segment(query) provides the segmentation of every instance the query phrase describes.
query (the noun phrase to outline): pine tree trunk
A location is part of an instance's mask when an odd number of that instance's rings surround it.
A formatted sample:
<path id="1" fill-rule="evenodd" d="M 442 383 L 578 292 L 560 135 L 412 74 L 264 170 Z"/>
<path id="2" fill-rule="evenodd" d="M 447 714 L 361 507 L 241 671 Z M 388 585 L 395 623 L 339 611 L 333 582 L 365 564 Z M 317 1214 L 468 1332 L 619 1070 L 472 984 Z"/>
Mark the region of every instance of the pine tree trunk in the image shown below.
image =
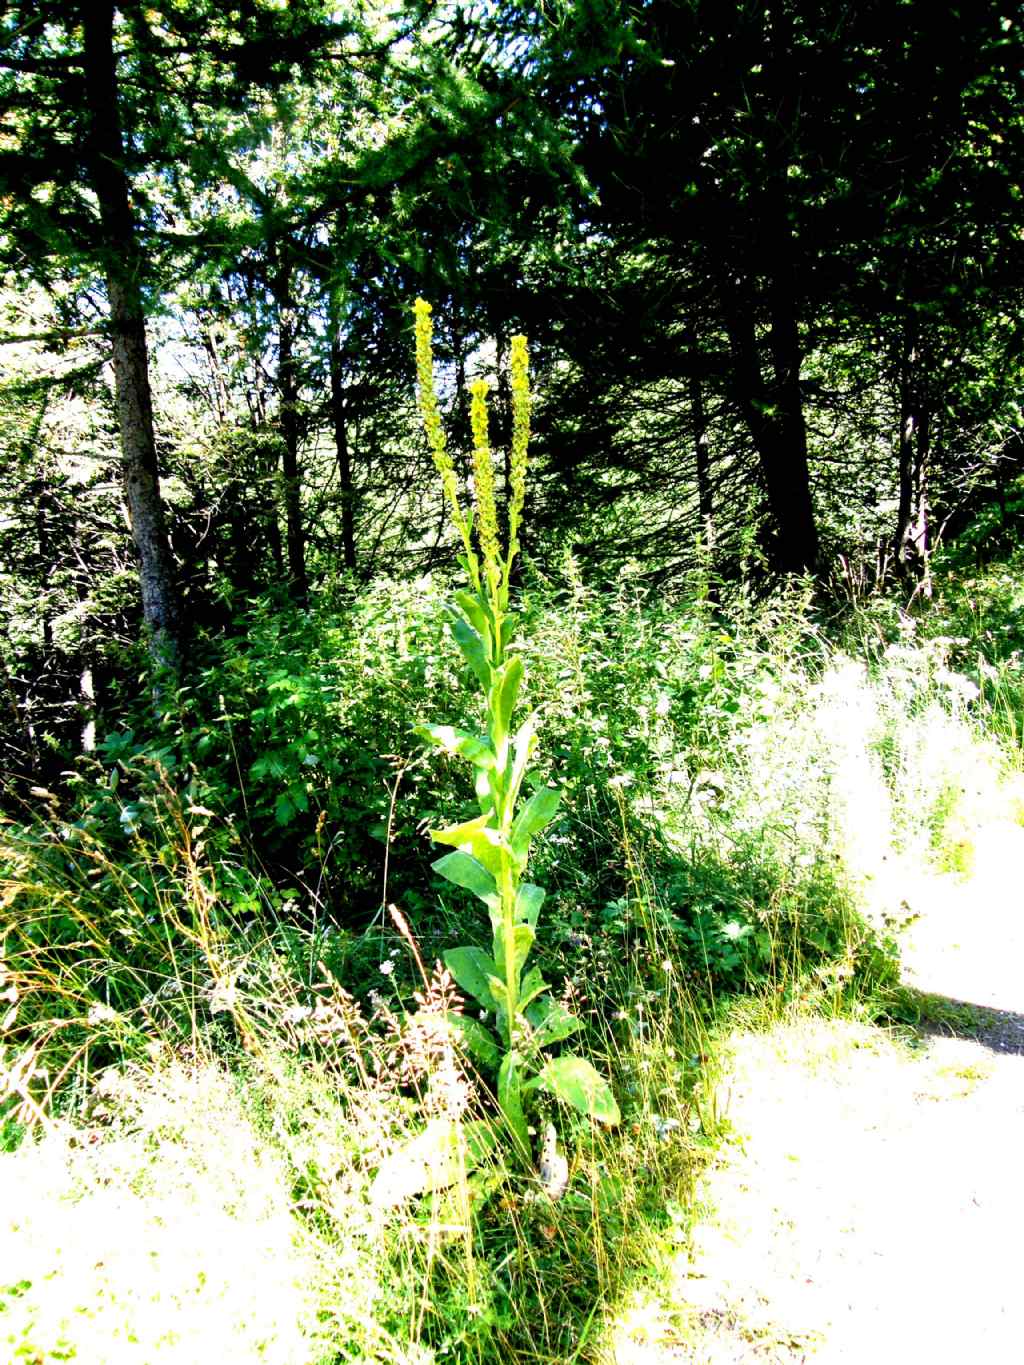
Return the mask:
<path id="1" fill-rule="evenodd" d="M 332 318 L 330 360 L 331 408 L 339 481 L 340 496 L 342 555 L 344 567 L 354 574 L 358 570 L 355 539 L 355 495 L 348 439 L 342 369 L 342 354 L 336 319 Z"/>
<path id="2" fill-rule="evenodd" d="M 915 417 L 913 404 L 912 377 L 915 355 L 914 347 L 908 343 L 904 347 L 900 368 L 899 383 L 900 405 L 898 439 L 898 474 L 899 478 L 897 518 L 893 541 L 893 558 L 898 571 L 903 571 L 907 568 L 908 548 L 907 537 L 910 524 L 913 498 L 913 457 Z"/>
<path id="3" fill-rule="evenodd" d="M 114 6 L 97 0 L 81 4 L 84 43 L 84 95 L 90 121 L 90 175 L 100 212 L 100 233 L 108 299 L 116 405 L 120 434 L 123 478 L 129 517 L 138 556 L 143 613 L 153 660 L 164 667 L 177 666 L 181 644 L 181 614 L 159 483 L 141 283 L 143 264 L 130 203 L 118 102 L 119 96 L 113 38 Z"/>
<path id="4" fill-rule="evenodd" d="M 917 414 L 917 435 L 914 466 L 914 503 L 909 535 L 912 540 L 919 579 L 919 590 L 927 599 L 932 596 L 930 527 L 928 497 L 931 448 L 931 414 L 926 404 L 921 404 Z"/>
<path id="5" fill-rule="evenodd" d="M 695 366 L 691 366 L 688 382 L 688 392 L 695 458 L 699 518 L 705 551 L 710 553 L 714 546 L 714 506 L 710 470 L 710 455 L 708 439 L 708 427 L 702 383 Z M 696 357 L 698 344 L 694 327 L 686 326 L 683 335 L 684 346 L 691 357 Z"/>
<path id="6" fill-rule="evenodd" d="M 901 357 L 900 380 L 899 457 L 899 496 L 894 544 L 894 558 L 898 570 L 917 582 L 916 592 L 931 596 L 928 495 L 931 431 L 930 413 L 924 399 L 920 356 L 914 342 L 908 338 Z"/>
<path id="7" fill-rule="evenodd" d="M 298 382 L 294 351 L 295 333 L 295 315 L 291 289 L 292 265 L 278 248 L 280 254 L 273 289 L 278 309 L 278 352 L 279 421 L 282 439 L 282 464 L 286 539 L 289 579 L 292 595 L 301 606 L 308 601 L 308 581 L 305 560 L 305 544 L 301 508 L 301 481 L 298 452 Z"/>
<path id="8" fill-rule="evenodd" d="M 794 358 L 785 359 L 781 327 L 777 333 L 773 324 L 773 353 L 777 382 L 771 391 L 765 384 L 752 306 L 737 305 L 729 308 L 728 325 L 732 355 L 733 378 L 742 413 L 757 452 L 774 533 L 769 549 L 771 566 L 780 573 L 802 573 L 812 571 L 818 566 L 819 545 L 810 490 L 805 433 L 799 392 L 792 366 L 799 361 Z M 785 382 L 789 367 L 788 386 L 777 383 L 780 372 Z"/>

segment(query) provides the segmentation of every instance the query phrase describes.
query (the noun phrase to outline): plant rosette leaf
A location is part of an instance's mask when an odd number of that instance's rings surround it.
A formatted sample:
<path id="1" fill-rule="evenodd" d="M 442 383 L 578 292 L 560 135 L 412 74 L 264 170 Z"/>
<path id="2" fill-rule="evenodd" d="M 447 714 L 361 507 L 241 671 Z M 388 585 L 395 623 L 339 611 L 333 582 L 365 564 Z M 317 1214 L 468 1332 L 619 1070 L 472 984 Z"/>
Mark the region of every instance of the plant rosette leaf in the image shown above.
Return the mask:
<path id="1" fill-rule="evenodd" d="M 564 1056 L 547 1062 L 529 1085 L 543 1088 L 581 1113 L 606 1125 L 614 1125 L 620 1121 L 620 1112 L 609 1084 L 588 1061 L 576 1056 Z"/>
<path id="2" fill-rule="evenodd" d="M 497 1141 L 491 1127 L 483 1122 L 463 1123 L 436 1117 L 429 1121 L 425 1130 L 382 1161 L 370 1190 L 371 1202 L 379 1209 L 394 1209 L 415 1196 L 444 1190 L 462 1179 L 494 1150 Z"/>
<path id="3" fill-rule="evenodd" d="M 494 1011 L 499 1007 L 488 984 L 490 980 L 497 980 L 497 967 L 490 955 L 482 949 L 470 946 L 447 950 L 442 955 L 445 964 L 460 988 L 471 996 L 486 1010 Z"/>
<path id="4" fill-rule="evenodd" d="M 559 1002 L 549 996 L 537 1001 L 525 1011 L 527 1019 L 533 1029 L 532 1046 L 537 1049 L 562 1041 L 578 1031 L 582 1026 L 581 1022 Z"/>
<path id="5" fill-rule="evenodd" d="M 447 1013 L 444 1017 L 456 1040 L 483 1069 L 491 1073 L 496 1072 L 500 1066 L 501 1052 L 498 1044 L 492 1033 L 483 1024 L 476 1020 L 453 1011 Z"/>
<path id="6" fill-rule="evenodd" d="M 527 1124 L 522 1105 L 522 1078 L 519 1070 L 521 1059 L 514 1050 L 507 1053 L 501 1064 L 498 1076 L 498 1103 L 511 1133 L 522 1154 L 528 1159 L 530 1155 L 530 1148 Z"/>

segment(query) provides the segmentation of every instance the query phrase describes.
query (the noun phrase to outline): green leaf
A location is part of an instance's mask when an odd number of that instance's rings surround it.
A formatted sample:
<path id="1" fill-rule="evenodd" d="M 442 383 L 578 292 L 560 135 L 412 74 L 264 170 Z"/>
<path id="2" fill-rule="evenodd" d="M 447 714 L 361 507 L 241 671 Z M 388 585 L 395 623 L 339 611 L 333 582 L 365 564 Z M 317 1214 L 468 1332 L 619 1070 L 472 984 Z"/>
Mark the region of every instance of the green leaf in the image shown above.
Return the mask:
<path id="1" fill-rule="evenodd" d="M 498 1137 L 492 1124 L 485 1120 L 470 1120 L 462 1123 L 462 1131 L 466 1141 L 468 1155 L 473 1165 L 477 1166 L 493 1154 L 498 1144 Z"/>
<path id="2" fill-rule="evenodd" d="M 521 984 L 519 1006 L 521 1010 L 525 1010 L 529 1003 L 546 988 L 546 983 L 543 979 L 538 968 L 534 967 L 526 974 Z M 529 1012 L 526 1017 L 530 1017 Z"/>
<path id="3" fill-rule="evenodd" d="M 515 963 L 515 971 L 520 972 L 535 941 L 535 933 L 532 927 L 525 923 L 514 925 Z"/>
<path id="4" fill-rule="evenodd" d="M 450 755 L 461 755 L 480 768 L 493 768 L 495 763 L 495 755 L 488 741 L 472 735 L 449 725 L 424 724 L 415 727 L 415 732 L 421 737 L 436 744 Z"/>
<path id="5" fill-rule="evenodd" d="M 502 1062 L 498 1077 L 498 1104 L 513 1136 L 523 1155 L 529 1158 L 530 1150 L 527 1126 L 522 1106 L 521 1091 L 521 1079 L 518 1068 L 520 1059 L 515 1052 L 509 1052 Z"/>
<path id="6" fill-rule="evenodd" d="M 432 867 L 437 873 L 458 886 L 468 890 L 479 897 L 490 908 L 497 908 L 499 901 L 495 879 L 477 859 L 461 851 L 456 851 L 433 862 Z"/>
<path id="7" fill-rule="evenodd" d="M 541 1086 L 583 1114 L 609 1125 L 619 1123 L 620 1112 L 610 1086 L 588 1061 L 574 1056 L 564 1056 L 547 1062 L 538 1074 L 537 1080 Z"/>
<path id="8" fill-rule="evenodd" d="M 483 814 L 489 816 L 496 811 L 496 803 L 493 780 L 494 770 L 478 767 L 475 778 L 475 790 L 479 805 Z"/>
<path id="9" fill-rule="evenodd" d="M 478 1021 L 455 1010 L 448 1011 L 441 1015 L 420 1010 L 411 1016 L 409 1022 L 425 1029 L 439 1030 L 456 1046 L 460 1046 L 468 1053 L 485 1069 L 492 1072 L 497 1071 L 501 1058 L 501 1053 L 493 1034 Z"/>
<path id="10" fill-rule="evenodd" d="M 531 713 L 517 732 L 512 742 L 513 760 L 511 774 L 508 782 L 506 799 L 509 811 L 513 808 L 529 763 L 537 743 L 536 731 L 537 721 L 537 713 Z"/>
<path id="11" fill-rule="evenodd" d="M 453 1184 L 483 1159 L 495 1145 L 492 1133 L 489 1149 L 485 1135 L 487 1125 L 476 1123 L 471 1125 L 436 1117 L 429 1121 L 424 1131 L 386 1158 L 379 1168 L 370 1192 L 372 1202 L 379 1207 L 392 1208 L 419 1194 L 442 1190 Z"/>
<path id="12" fill-rule="evenodd" d="M 490 620 L 487 610 L 477 597 L 467 591 L 461 590 L 454 593 L 454 600 L 465 615 L 469 623 L 483 637 L 490 629 Z"/>
<path id="13" fill-rule="evenodd" d="M 430 836 L 435 842 L 449 845 L 470 853 L 497 879 L 501 871 L 501 852 L 499 844 L 499 832 L 488 824 L 492 814 L 488 813 L 457 825 L 441 830 L 430 830 Z"/>
<path id="14" fill-rule="evenodd" d="M 434 1217 L 436 1224 L 450 1227 L 461 1224 L 466 1216 L 482 1209 L 507 1178 L 507 1172 L 500 1168 L 496 1170 L 476 1170 L 468 1177 L 463 1187 L 454 1187 L 445 1192 L 436 1202 Z"/>
<path id="15" fill-rule="evenodd" d="M 491 1032 L 478 1021 L 451 1010 L 444 1017 L 468 1053 L 486 1070 L 492 1073 L 498 1069 L 501 1059 L 501 1053 L 497 1042 Z"/>
<path id="16" fill-rule="evenodd" d="M 492 669 L 487 659 L 486 650 L 481 636 L 462 618 L 456 618 L 451 622 L 450 627 L 454 639 L 470 667 L 485 690 L 490 688 L 492 681 Z"/>
<path id="17" fill-rule="evenodd" d="M 526 923 L 514 925 L 514 948 L 515 960 L 514 969 L 518 973 L 521 969 L 533 945 L 535 938 L 534 930 Z M 504 958 L 505 945 L 502 932 L 496 932 L 495 939 L 495 959 L 497 963 L 499 973 L 503 978 L 506 973 L 506 964 Z"/>
<path id="18" fill-rule="evenodd" d="M 495 1003 L 500 1026 L 501 1018 L 507 1019 L 510 1012 L 508 1008 L 508 991 L 506 982 L 497 973 L 497 966 L 494 974 L 488 975 L 486 979 L 486 984 Z"/>
<path id="19" fill-rule="evenodd" d="M 501 644 L 503 653 L 507 649 L 511 641 L 519 621 L 518 615 L 514 614 L 510 614 L 505 616 L 502 622 L 501 633 Z"/>
<path id="20" fill-rule="evenodd" d="M 516 919 L 526 923 L 535 929 L 540 909 L 546 894 L 543 888 L 529 883 L 524 883 L 518 888 L 515 909 Z"/>
<path id="21" fill-rule="evenodd" d="M 511 849 L 520 858 L 524 860 L 528 852 L 530 840 L 535 833 L 542 829 L 554 818 L 561 800 L 561 792 L 555 789 L 546 787 L 540 789 L 530 798 L 513 823 L 510 836 Z"/>
<path id="22" fill-rule="evenodd" d="M 565 1039 L 579 1030 L 582 1026 L 581 1022 L 574 1016 L 559 1002 L 548 996 L 534 1004 L 527 1012 L 527 1018 L 534 1029 L 533 1043 L 538 1049 Z"/>
<path id="23" fill-rule="evenodd" d="M 488 984 L 489 977 L 497 978 L 497 968 L 492 958 L 482 949 L 475 947 L 461 947 L 445 951 L 442 956 L 446 966 L 460 988 L 474 998 L 484 1009 L 495 1010 L 498 1006 Z"/>
<path id="24" fill-rule="evenodd" d="M 521 658 L 514 658 L 507 661 L 495 686 L 493 702 L 493 734 L 496 747 L 503 742 L 509 731 L 511 718 L 524 674 L 524 667 Z"/>

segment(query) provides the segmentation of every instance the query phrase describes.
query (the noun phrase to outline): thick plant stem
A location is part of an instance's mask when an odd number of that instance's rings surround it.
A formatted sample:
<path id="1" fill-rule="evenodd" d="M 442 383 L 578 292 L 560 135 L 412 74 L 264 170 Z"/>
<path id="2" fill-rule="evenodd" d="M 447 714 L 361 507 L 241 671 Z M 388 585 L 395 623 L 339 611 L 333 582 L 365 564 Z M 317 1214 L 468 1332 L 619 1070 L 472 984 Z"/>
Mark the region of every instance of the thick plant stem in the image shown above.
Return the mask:
<path id="1" fill-rule="evenodd" d="M 433 385 L 430 306 L 418 299 L 415 306 L 417 367 L 421 413 L 452 518 L 467 553 L 460 560 L 469 578 L 469 591 L 459 590 L 449 608 L 451 634 L 484 694 L 487 738 L 446 725 L 419 726 L 422 736 L 469 761 L 475 769 L 480 815 L 432 833 L 432 839 L 455 849 L 432 864 L 445 879 L 474 894 L 487 906 L 492 928 L 491 955 L 471 946 L 450 949 L 443 958 L 457 984 L 496 1020 L 495 1034 L 479 1022 L 456 1015 L 453 1020 L 474 1058 L 497 1073 L 497 1099 L 502 1121 L 517 1155 L 527 1164 L 533 1159 L 524 1105 L 542 1088 L 590 1118 L 609 1125 L 619 1122 L 619 1111 L 609 1085 L 586 1059 L 564 1053 L 552 1059 L 542 1051 L 581 1030 L 582 1024 L 551 995 L 537 967 L 521 975 L 534 940 L 544 889 L 521 880 L 528 863 L 531 839 L 555 817 L 561 793 L 550 787 L 538 789 L 515 810 L 535 742 L 536 712 L 512 734 L 512 719 L 524 673 L 523 659 L 507 656 L 514 616 L 508 615 L 509 589 L 524 501 L 530 408 L 526 341 L 517 335 L 512 342 L 513 441 L 509 468 L 508 538 L 503 549 L 497 521 L 484 380 L 473 385 L 474 508 L 463 511 L 454 466 L 447 449 Z M 480 553 L 472 550 L 475 531 Z"/>

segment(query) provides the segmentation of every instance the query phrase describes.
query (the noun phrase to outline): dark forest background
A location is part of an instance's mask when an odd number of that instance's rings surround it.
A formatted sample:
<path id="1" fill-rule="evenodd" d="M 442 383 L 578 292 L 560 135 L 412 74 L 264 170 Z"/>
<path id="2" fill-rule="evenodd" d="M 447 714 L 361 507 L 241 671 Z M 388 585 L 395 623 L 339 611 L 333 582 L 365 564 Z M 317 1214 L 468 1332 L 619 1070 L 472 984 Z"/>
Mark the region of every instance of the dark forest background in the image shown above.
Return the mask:
<path id="1" fill-rule="evenodd" d="M 430 299 L 452 449 L 468 451 L 468 382 L 492 379 L 496 446 L 508 444 L 508 339 L 529 336 L 536 396 L 523 581 L 557 591 L 567 572 L 593 588 L 631 583 L 641 601 L 719 600 L 805 578 L 825 619 L 876 593 L 913 607 L 932 592 L 932 557 L 967 533 L 968 559 L 999 554 L 1018 537 L 1022 443 L 1021 15 L 1018 6 L 883 0 L 805 5 L 794 1 L 506 4 L 71 4 L 9 5 L 0 30 L 0 250 L 3 270 L 0 403 L 0 744 L 8 809 L 82 777 L 82 762 L 158 754 L 232 811 L 267 857 L 306 870 L 326 810 L 336 820 L 350 798 L 385 819 L 389 753 L 408 751 L 407 717 L 367 692 L 365 724 L 381 743 L 341 763 L 335 702 L 359 690 L 333 673 L 343 654 L 361 679 L 404 656 L 365 624 L 374 592 L 393 603 L 454 561 L 437 482 L 415 412 L 410 303 Z"/>

